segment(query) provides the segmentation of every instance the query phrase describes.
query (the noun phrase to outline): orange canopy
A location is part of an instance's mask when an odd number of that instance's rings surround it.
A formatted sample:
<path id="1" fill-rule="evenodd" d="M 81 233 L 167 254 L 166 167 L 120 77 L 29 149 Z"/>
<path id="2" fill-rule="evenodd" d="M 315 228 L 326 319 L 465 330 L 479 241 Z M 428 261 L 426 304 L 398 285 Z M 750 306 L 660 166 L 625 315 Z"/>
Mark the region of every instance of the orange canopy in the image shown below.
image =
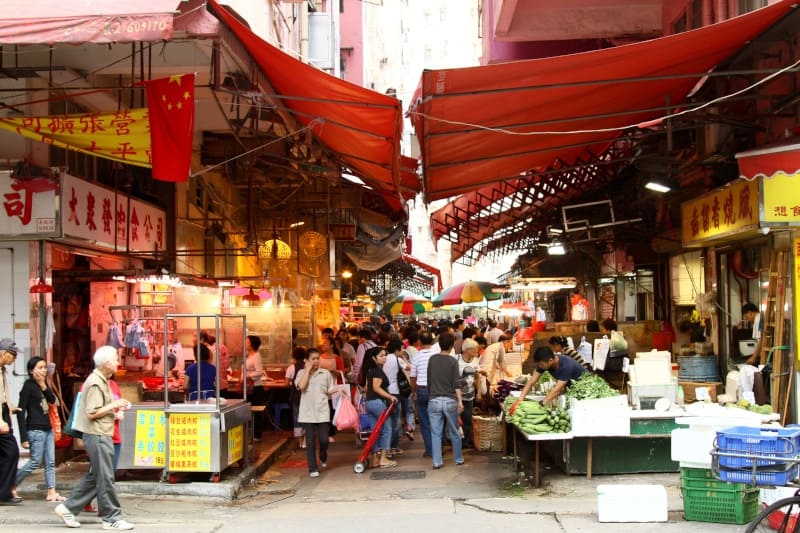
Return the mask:
<path id="1" fill-rule="evenodd" d="M 649 41 L 579 54 L 467 68 L 424 71 L 409 113 L 420 141 L 425 200 L 429 202 L 475 190 L 485 185 L 515 178 L 527 171 L 543 171 L 559 160 L 570 166 L 588 153 L 600 154 L 623 130 L 658 118 L 684 103 L 705 74 L 790 12 L 797 0 L 783 0 L 769 6 L 718 24 Z"/>
<path id="2" fill-rule="evenodd" d="M 290 56 L 261 39 L 215 0 L 208 0 L 209 9 L 240 41 L 257 64 L 276 93 L 274 97 L 279 106 L 288 108 L 299 123 L 309 126 L 314 136 L 330 149 L 334 156 L 354 174 L 379 191 L 399 193 L 407 199 L 420 190 L 419 181 L 408 176 L 401 178 L 400 140 L 402 129 L 402 112 L 400 100 L 356 85 L 323 72 Z"/>

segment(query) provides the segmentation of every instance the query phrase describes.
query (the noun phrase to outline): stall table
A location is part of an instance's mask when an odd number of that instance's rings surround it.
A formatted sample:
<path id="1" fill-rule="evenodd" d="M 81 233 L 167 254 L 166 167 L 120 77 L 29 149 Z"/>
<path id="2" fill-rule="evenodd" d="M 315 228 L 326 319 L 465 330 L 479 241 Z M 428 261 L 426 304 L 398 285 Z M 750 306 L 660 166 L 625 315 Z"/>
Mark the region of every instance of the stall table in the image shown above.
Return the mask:
<path id="1" fill-rule="evenodd" d="M 567 474 L 586 474 L 588 479 L 594 474 L 614 474 L 656 472 L 679 472 L 679 464 L 671 459 L 671 431 L 679 427 L 675 422 L 676 418 L 685 416 L 685 411 L 661 412 L 653 410 L 632 410 L 631 415 L 631 430 L 629 436 L 587 436 L 575 437 L 563 446 L 551 449 L 554 457 Z"/>
<path id="2" fill-rule="evenodd" d="M 573 435 L 569 432 L 565 433 L 549 433 L 529 434 L 523 431 L 515 424 L 512 424 L 514 436 L 513 441 L 515 464 L 519 473 L 520 460 L 518 456 L 517 439 L 520 437 L 527 442 L 534 442 L 534 458 L 533 462 L 534 486 L 537 487 L 541 486 L 540 461 L 540 441 L 567 441 L 572 439 Z"/>

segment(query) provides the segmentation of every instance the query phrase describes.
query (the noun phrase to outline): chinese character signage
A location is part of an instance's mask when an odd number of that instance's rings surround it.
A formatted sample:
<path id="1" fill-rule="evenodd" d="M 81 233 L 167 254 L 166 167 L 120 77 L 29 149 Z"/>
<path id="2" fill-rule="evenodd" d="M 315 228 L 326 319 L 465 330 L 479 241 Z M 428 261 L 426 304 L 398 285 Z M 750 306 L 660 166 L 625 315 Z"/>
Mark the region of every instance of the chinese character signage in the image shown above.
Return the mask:
<path id="1" fill-rule="evenodd" d="M 16 133 L 26 138 L 52 145 L 136 166 L 151 167 L 150 125 L 147 108 L 142 108 L 106 113 L 85 113 L 70 115 L 31 117 L 0 117 L 0 128 Z"/>
<path id="2" fill-rule="evenodd" d="M 57 196 L 58 192 L 58 180 L 49 178 L 15 178 L 0 174 L 0 192 L 3 208 L 0 214 L 0 239 L 26 238 L 59 237 Z"/>
<path id="3" fill-rule="evenodd" d="M 169 471 L 207 472 L 211 471 L 211 414 L 181 414 L 171 413 L 169 417 Z"/>
<path id="4" fill-rule="evenodd" d="M 162 468 L 166 465 L 166 418 L 163 411 L 145 410 L 136 411 L 136 419 L 133 466 Z"/>
<path id="5" fill-rule="evenodd" d="M 769 177 L 762 178 L 763 194 L 763 221 L 768 224 L 800 225 L 800 173 L 788 174 L 780 171 Z"/>
<path id="6" fill-rule="evenodd" d="M 736 180 L 730 185 L 702 196 L 697 199 L 685 203 L 681 205 L 682 222 L 681 220 L 683 246 L 705 243 L 729 235 L 752 229 L 759 228 L 759 181 Z"/>
<path id="7" fill-rule="evenodd" d="M 85 182 L 67 174 L 63 179 L 62 188 L 62 224 L 64 236 L 76 238 L 91 243 L 96 246 L 120 251 L 143 252 L 151 252 L 165 249 L 165 215 L 163 211 L 145 203 L 101 186 Z"/>
<path id="8" fill-rule="evenodd" d="M 794 296 L 794 302 L 800 301 L 800 234 L 795 230 L 792 242 L 792 247 L 794 258 L 793 262 L 794 266 L 794 278 L 791 283 L 793 288 Z M 795 317 L 795 334 L 794 338 L 796 339 L 800 338 L 797 336 L 800 331 L 800 305 L 793 305 Z M 800 351 L 796 351 L 798 359 L 800 363 Z"/>
<path id="9" fill-rule="evenodd" d="M 244 442 L 243 437 L 243 425 L 239 425 L 226 432 L 227 436 L 227 464 L 231 464 L 243 458 L 243 446 Z"/>

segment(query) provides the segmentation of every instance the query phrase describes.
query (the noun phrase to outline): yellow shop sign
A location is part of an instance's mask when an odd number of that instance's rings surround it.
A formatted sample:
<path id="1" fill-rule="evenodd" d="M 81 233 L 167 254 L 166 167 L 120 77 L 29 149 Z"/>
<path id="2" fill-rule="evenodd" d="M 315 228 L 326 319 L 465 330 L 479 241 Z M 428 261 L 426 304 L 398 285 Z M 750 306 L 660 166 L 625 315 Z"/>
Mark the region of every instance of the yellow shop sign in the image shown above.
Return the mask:
<path id="1" fill-rule="evenodd" d="M 704 243 L 729 235 L 759 227 L 759 181 L 736 180 L 724 188 L 718 189 L 693 200 L 686 202 L 681 206 L 682 223 L 682 240 L 684 246 Z"/>

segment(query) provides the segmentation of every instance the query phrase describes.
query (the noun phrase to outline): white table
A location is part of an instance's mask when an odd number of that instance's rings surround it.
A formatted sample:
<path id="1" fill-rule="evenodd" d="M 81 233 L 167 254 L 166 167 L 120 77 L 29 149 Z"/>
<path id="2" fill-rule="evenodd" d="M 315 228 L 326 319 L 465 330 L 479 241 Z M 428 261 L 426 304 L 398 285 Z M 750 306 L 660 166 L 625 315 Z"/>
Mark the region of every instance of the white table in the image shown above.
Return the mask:
<path id="1" fill-rule="evenodd" d="M 540 441 L 565 440 L 571 440 L 573 436 L 572 432 L 560 433 L 545 433 L 529 434 L 523 431 L 515 424 L 511 424 L 516 432 L 526 440 L 535 442 L 534 461 L 534 486 L 537 487 L 541 486 L 540 465 Z M 513 439 L 514 447 L 515 466 L 520 463 L 517 459 L 517 439 L 515 434 Z"/>

